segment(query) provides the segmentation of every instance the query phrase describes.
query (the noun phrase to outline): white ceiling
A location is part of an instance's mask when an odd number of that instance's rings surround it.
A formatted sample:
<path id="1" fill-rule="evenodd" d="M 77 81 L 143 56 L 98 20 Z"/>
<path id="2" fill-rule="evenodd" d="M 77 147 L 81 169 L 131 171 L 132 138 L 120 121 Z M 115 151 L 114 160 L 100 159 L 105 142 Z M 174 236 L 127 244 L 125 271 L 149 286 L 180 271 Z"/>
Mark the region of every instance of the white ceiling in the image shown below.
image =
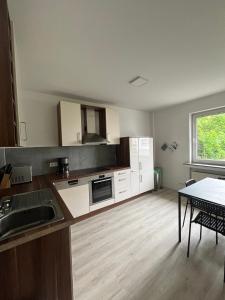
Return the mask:
<path id="1" fill-rule="evenodd" d="M 9 0 L 10 13 L 14 23 L 19 62 L 23 88 L 31 90 L 56 94 L 77 95 L 127 107 L 150 110 L 193 99 L 225 90 L 225 0 L 18 0 Z M 139 75 L 150 80 L 147 84 L 139 88 L 128 85 L 128 81 Z"/>

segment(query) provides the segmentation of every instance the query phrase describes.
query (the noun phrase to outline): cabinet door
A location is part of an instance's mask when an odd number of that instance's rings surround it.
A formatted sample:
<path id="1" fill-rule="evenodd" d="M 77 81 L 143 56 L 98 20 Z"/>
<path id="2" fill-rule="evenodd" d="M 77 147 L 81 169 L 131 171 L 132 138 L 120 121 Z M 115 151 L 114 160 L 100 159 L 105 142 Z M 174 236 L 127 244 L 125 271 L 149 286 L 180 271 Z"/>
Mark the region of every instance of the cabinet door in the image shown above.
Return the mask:
<path id="1" fill-rule="evenodd" d="M 60 102 L 59 110 L 59 114 L 60 120 L 59 119 L 61 129 L 60 131 L 61 143 L 59 143 L 63 146 L 68 146 L 79 145 L 82 143 L 81 138 L 82 140 L 81 119 L 81 106 L 80 104 L 63 101 Z"/>
<path id="2" fill-rule="evenodd" d="M 143 193 L 154 189 L 154 180 L 153 171 L 147 171 L 143 172 L 144 171 L 140 172 L 140 193 Z"/>
<path id="3" fill-rule="evenodd" d="M 119 144 L 120 142 L 120 132 L 119 117 L 119 113 L 115 110 L 110 108 L 106 108 L 106 127 L 107 139 L 109 144 Z"/>
<path id="4" fill-rule="evenodd" d="M 131 170 L 131 190 L 130 188 L 131 197 L 138 195 L 140 192 L 140 178 L 139 171 L 137 170 Z"/>
<path id="5" fill-rule="evenodd" d="M 139 138 L 139 162 L 140 182 L 140 193 L 142 193 L 153 189 L 154 187 L 154 180 L 153 151 L 153 139 L 151 138 Z"/>
<path id="6" fill-rule="evenodd" d="M 89 184 L 73 187 L 66 189 L 60 190 L 58 191 L 63 200 L 74 218 L 89 213 Z"/>
<path id="7" fill-rule="evenodd" d="M 139 169 L 139 139 L 137 138 L 131 138 L 129 139 L 130 155 L 130 164 L 131 170 L 136 171 L 140 170 Z"/>
<path id="8" fill-rule="evenodd" d="M 139 138 L 130 138 L 129 141 L 130 153 L 130 157 L 131 175 L 131 197 L 138 195 L 140 193 L 139 180 Z"/>
<path id="9" fill-rule="evenodd" d="M 153 170 L 153 139 L 151 138 L 139 138 L 139 167 L 140 171 L 143 170 Z"/>
<path id="10" fill-rule="evenodd" d="M 9 18 L 8 6 L 6 0 L 0 0 L 0 108 L 0 147 L 7 147 L 18 146 L 18 139 L 17 116 L 16 87 L 15 80 L 15 73 L 14 56 L 13 41 L 11 27 L 11 22 Z"/>

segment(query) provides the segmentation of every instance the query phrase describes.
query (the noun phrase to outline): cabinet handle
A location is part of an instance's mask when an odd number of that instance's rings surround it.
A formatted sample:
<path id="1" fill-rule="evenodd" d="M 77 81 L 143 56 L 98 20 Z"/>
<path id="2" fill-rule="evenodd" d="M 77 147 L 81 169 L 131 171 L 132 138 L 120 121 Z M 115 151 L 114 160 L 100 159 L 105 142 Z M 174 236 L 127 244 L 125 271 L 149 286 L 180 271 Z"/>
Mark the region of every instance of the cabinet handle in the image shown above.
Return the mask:
<path id="1" fill-rule="evenodd" d="M 127 190 L 123 190 L 125 191 L 120 191 L 119 194 L 121 194 L 127 192 Z"/>
<path id="2" fill-rule="evenodd" d="M 121 182 L 126 180 L 126 178 L 122 178 L 124 179 L 120 179 L 117 181 Z"/>
<path id="3" fill-rule="evenodd" d="M 139 169 L 142 170 L 142 164 L 143 163 L 139 162 Z"/>
<path id="4" fill-rule="evenodd" d="M 68 185 L 77 185 L 78 184 L 78 180 L 76 179 L 77 180 L 72 180 L 68 181 Z"/>
<path id="5" fill-rule="evenodd" d="M 126 175 L 126 172 L 121 172 L 123 173 L 118 173 L 118 175 Z"/>
<path id="6" fill-rule="evenodd" d="M 142 182 L 142 175 L 140 175 L 140 182 Z"/>
<path id="7" fill-rule="evenodd" d="M 95 184 L 102 183 L 103 182 L 112 181 L 112 178 L 108 178 L 106 179 L 101 179 L 93 180 L 92 183 Z"/>
<path id="8" fill-rule="evenodd" d="M 27 141 L 28 140 L 27 133 L 27 126 L 25 121 L 19 123 L 22 125 L 23 123 L 24 128 L 24 132 L 25 134 L 23 140 L 23 141 Z M 20 127 L 20 135 L 21 133 L 21 125 Z"/>

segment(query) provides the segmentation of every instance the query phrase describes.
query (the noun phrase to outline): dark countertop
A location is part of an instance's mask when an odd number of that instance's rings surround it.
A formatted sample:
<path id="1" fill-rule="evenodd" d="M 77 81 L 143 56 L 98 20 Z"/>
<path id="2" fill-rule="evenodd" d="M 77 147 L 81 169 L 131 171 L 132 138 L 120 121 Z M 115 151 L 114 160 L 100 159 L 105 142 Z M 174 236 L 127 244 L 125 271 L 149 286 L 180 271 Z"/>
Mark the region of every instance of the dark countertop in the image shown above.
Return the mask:
<path id="1" fill-rule="evenodd" d="M 54 232 L 60 230 L 73 224 L 74 223 L 74 219 L 64 202 L 55 188 L 53 183 L 57 181 L 70 180 L 93 175 L 104 173 L 108 173 L 125 169 L 127 169 L 130 167 L 120 166 L 111 166 L 113 167 L 87 169 L 72 171 L 70 172 L 69 176 L 65 176 L 57 174 L 51 174 L 33 177 L 33 181 L 30 183 L 26 183 L 18 185 L 15 185 L 8 189 L 0 190 L 0 197 L 13 195 L 21 193 L 30 192 L 41 189 L 46 188 L 50 188 L 55 196 L 62 211 L 65 219 L 49 224 L 37 226 L 33 228 L 28 229 L 14 236 L 4 240 L 0 241 L 0 252 L 7 250 L 20 245 L 27 242 L 41 237 Z"/>
<path id="2" fill-rule="evenodd" d="M 110 166 L 112 167 L 99 168 L 95 168 L 85 169 L 70 171 L 69 176 L 58 174 L 51 174 L 47 175 L 50 181 L 52 182 L 56 182 L 66 180 L 71 180 L 94 175 L 105 173 L 110 173 L 112 172 L 130 168 L 131 167 L 121 166 Z"/>

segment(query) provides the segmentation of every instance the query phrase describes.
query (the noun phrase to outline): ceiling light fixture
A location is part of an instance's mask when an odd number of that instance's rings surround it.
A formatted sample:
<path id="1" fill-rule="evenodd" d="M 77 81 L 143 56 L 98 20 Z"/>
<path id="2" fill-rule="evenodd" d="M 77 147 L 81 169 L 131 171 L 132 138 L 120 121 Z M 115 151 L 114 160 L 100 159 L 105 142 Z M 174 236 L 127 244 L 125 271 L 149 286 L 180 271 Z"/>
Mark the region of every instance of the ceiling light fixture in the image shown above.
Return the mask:
<path id="1" fill-rule="evenodd" d="M 133 79 L 129 81 L 129 84 L 135 87 L 139 87 L 144 85 L 148 83 L 148 79 L 146 79 L 140 76 L 138 76 Z"/>

